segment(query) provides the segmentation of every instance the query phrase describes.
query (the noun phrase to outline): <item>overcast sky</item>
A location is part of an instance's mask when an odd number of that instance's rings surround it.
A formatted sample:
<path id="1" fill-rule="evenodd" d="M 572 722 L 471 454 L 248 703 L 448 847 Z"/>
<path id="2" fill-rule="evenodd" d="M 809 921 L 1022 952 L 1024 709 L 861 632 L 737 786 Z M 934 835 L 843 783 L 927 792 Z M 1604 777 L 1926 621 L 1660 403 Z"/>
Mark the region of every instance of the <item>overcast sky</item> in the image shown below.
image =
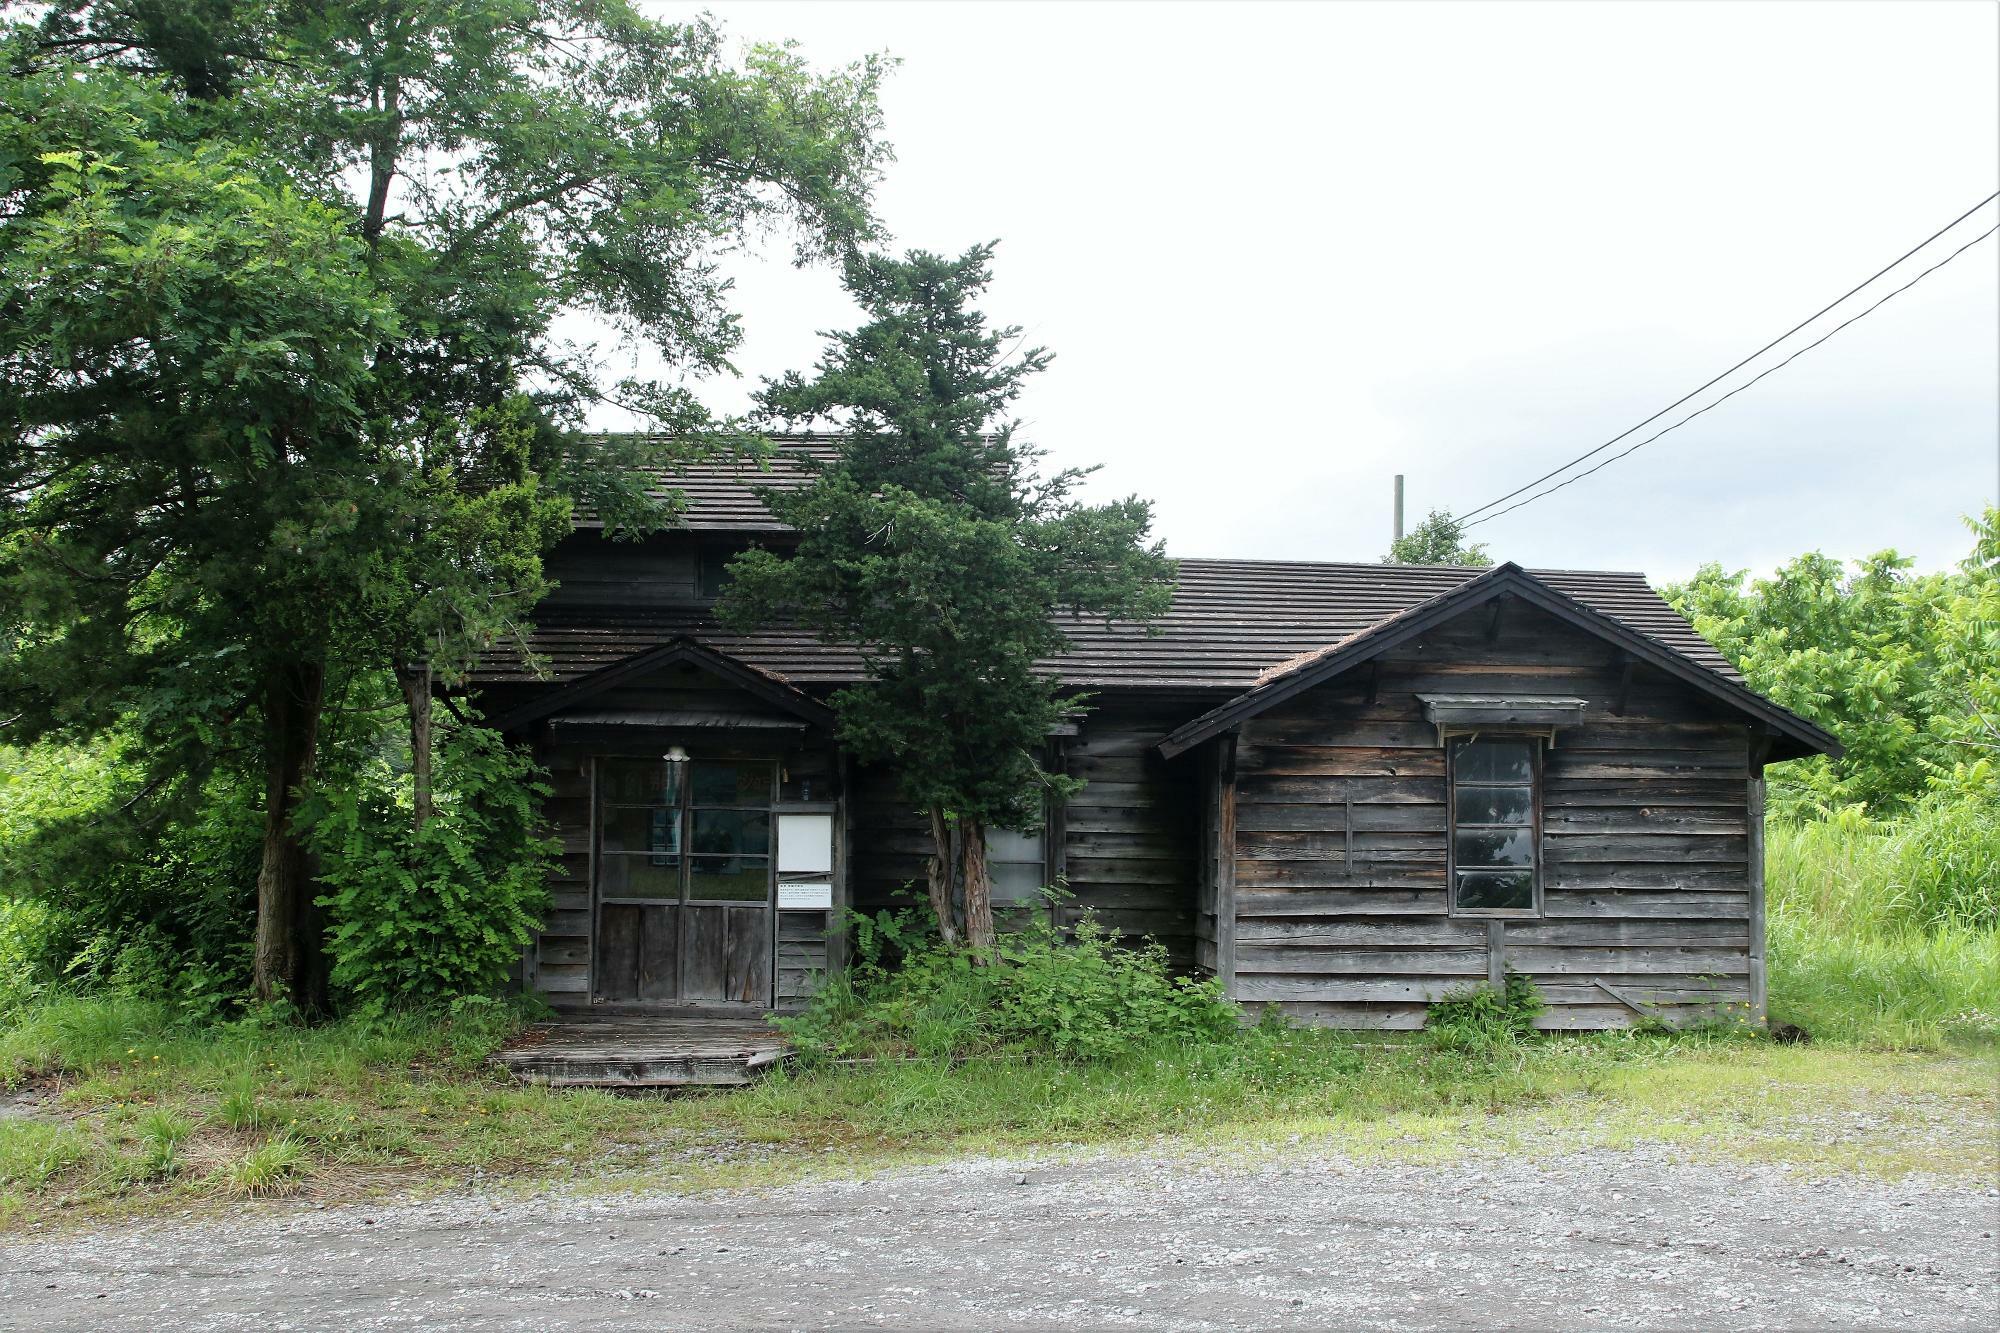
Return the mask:
<path id="1" fill-rule="evenodd" d="M 1795 323 L 2000 187 L 2000 10 L 1990 3 L 1066 4 L 722 3 L 707 6 L 739 41 L 793 38 L 820 64 L 885 50 L 903 61 L 885 88 L 886 131 L 897 153 L 879 197 L 896 245 L 954 251 L 989 237 L 1002 241 L 988 312 L 1056 352 L 1055 365 L 1023 399 L 1029 435 L 1063 465 L 1103 463 L 1099 491 L 1148 495 L 1174 555 L 1373 560 L 1388 544 L 1392 474 L 1407 474 L 1410 511 L 1471 509 L 1633 425 Z M 1993 237 L 1755 388 L 1582 483 L 1477 530 L 1498 556 L 1536 565 L 1642 569 L 1657 579 L 1683 576 L 1704 560 L 1762 569 L 1806 548 L 1850 556 L 1892 545 L 1938 567 L 1969 546 L 1958 518 L 1994 497 L 2000 430 L 2000 237 Z M 739 266 L 743 380 L 707 386 L 714 406 L 737 409 L 759 377 L 812 361 L 820 330 L 856 321 L 831 272 L 794 270 L 778 254 Z M 1899 273 L 1906 277 L 1995 221 L 1992 205 Z"/>

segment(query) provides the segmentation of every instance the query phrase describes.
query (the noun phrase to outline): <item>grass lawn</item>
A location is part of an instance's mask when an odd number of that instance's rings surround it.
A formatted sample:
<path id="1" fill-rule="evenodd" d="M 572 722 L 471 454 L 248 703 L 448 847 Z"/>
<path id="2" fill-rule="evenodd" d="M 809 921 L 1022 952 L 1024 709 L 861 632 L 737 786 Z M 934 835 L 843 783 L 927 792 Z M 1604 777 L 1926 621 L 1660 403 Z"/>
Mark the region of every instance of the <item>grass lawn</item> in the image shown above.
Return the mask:
<path id="1" fill-rule="evenodd" d="M 1657 1142 L 1693 1154 L 1829 1169 L 1993 1180 L 2000 1061 L 1991 1042 L 1918 1051 L 1779 1046 L 1745 1037 L 1624 1035 L 1543 1039 L 1481 1055 L 1320 1032 L 1246 1032 L 1239 1042 L 1155 1050 L 1096 1064 L 1032 1061 L 879 1064 L 775 1076 L 748 1090 L 655 1098 L 518 1087 L 488 1070 L 482 1058 L 515 1024 L 511 1017 L 362 1026 L 175 1028 L 162 1007 L 123 999 L 42 1000 L 0 1023 L 0 1229 L 219 1207 L 257 1196 L 347 1199 L 481 1183 L 703 1186 L 781 1182 L 985 1151 L 1062 1151 L 1137 1140 L 1180 1142 L 1197 1152 L 1282 1152 L 1300 1140 L 1327 1140 L 1356 1155 L 1430 1161 L 1486 1151 L 1539 1152 Z"/>

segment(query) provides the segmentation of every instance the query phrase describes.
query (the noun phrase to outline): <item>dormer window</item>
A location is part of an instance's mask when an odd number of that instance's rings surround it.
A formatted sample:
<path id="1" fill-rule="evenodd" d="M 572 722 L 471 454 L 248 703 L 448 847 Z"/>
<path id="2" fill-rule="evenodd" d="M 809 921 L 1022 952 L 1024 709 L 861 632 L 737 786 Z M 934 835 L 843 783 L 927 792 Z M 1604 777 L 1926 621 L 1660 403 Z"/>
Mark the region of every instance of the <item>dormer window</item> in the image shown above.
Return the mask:
<path id="1" fill-rule="evenodd" d="M 704 547 L 698 555 L 697 594 L 701 600 L 712 602 L 718 598 L 731 580 L 727 566 L 736 552 L 727 548 Z"/>

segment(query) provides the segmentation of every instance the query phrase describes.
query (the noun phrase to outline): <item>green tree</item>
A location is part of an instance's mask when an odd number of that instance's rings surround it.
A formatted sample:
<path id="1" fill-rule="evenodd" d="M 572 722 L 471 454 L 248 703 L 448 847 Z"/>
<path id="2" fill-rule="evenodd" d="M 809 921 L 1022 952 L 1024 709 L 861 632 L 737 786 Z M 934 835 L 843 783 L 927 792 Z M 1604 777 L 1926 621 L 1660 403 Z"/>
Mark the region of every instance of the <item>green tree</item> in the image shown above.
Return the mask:
<path id="1" fill-rule="evenodd" d="M 1025 830 L 1039 825 L 1047 793 L 1069 794 L 1078 784 L 1043 767 L 1048 734 L 1084 700 L 1038 666 L 1064 650 L 1063 615 L 1154 618 L 1170 603 L 1172 566 L 1149 536 L 1151 505 L 1135 497 L 1089 506 L 1074 495 L 1088 469 L 1039 475 L 1042 452 L 1021 442 L 1008 415 L 1026 380 L 1050 362 L 1041 348 L 1006 354 L 1019 329 L 990 327 L 974 303 L 990 284 L 992 244 L 953 258 L 926 253 L 850 259 L 845 282 L 869 318 L 853 332 L 835 335 L 811 379 L 795 373 L 765 385 L 759 409 L 768 423 L 830 423 L 843 435 L 840 453 L 807 487 L 766 496 L 775 514 L 801 534 L 794 551 L 753 550 L 735 559 L 722 613 L 736 624 L 789 616 L 832 641 L 862 646 L 869 680 L 834 695 L 843 742 L 861 759 L 890 765 L 903 796 L 928 814 L 933 841 L 928 877 L 930 900 L 947 941 L 987 950 L 995 941 L 985 844 L 988 825 Z"/>
<path id="2" fill-rule="evenodd" d="M 1705 564 L 1689 583 L 1662 589 L 1669 600 L 1737 665 L 1753 688 L 1835 732 L 1847 752 L 1840 760 L 1817 756 L 1782 765 L 1772 773 L 1771 804 L 1778 813 L 1824 814 L 1857 804 L 1880 816 L 1900 813 L 1937 785 L 1991 786 L 2000 716 L 2000 578 L 1995 512 L 1989 509 L 1973 526 L 1976 551 L 1954 571 L 1916 575 L 1908 559 L 1888 550 L 1848 564 L 1815 552 L 1795 558 L 1764 580 Z"/>
<path id="3" fill-rule="evenodd" d="M 137 729 L 150 800 L 196 790 L 218 759 L 260 771 L 266 796 L 255 966 L 259 993 L 315 1007 L 324 999 L 320 938 L 294 806 L 312 776 L 328 688 L 391 661 L 405 679 L 421 764 L 429 679 L 507 631 L 541 591 L 537 545 L 561 522 L 541 488 L 591 503 L 618 532 L 639 532 L 672 516 L 644 487 L 689 452 L 714 446 L 706 415 L 683 385 L 608 380 L 609 352 L 573 347 L 556 333 L 557 315 L 583 311 L 661 354 L 680 377 L 721 368 L 738 332 L 713 257 L 752 234 L 788 226 L 801 261 L 840 254 L 871 233 L 869 191 L 881 164 L 874 62 L 823 75 L 779 47 L 730 61 L 711 22 L 655 23 L 621 0 L 189 0 L 61 0 L 0 31 L 0 373 L 0 575 L 11 649 L 0 664 L 0 716 L 14 740 Z M 635 408 L 664 429 L 593 440 L 564 430 L 604 400 Z"/>
<path id="4" fill-rule="evenodd" d="M 1464 524 L 1445 511 L 1432 510 L 1426 518 L 1394 542 L 1382 561 L 1386 564 L 1403 564 L 1484 567 L 1494 564 L 1483 543 L 1467 544 L 1464 539 Z"/>

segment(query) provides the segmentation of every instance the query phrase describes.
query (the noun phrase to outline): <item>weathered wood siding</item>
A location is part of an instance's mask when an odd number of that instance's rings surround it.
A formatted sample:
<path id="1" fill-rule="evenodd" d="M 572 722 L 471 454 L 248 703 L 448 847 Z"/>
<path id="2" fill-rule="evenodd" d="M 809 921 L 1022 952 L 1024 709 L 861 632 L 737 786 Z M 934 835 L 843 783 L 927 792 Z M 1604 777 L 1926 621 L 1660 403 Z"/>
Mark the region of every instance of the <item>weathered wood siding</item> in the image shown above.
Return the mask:
<path id="1" fill-rule="evenodd" d="M 1195 763 L 1168 764 L 1153 748 L 1162 734 L 1189 715 L 1189 706 L 1108 703 L 1096 707 L 1060 748 L 1059 766 L 1087 786 L 1050 820 L 1051 869 L 1065 880 L 1069 894 L 1055 917 L 1059 925 L 1072 926 L 1085 910 L 1093 910 L 1104 924 L 1130 940 L 1159 938 L 1178 967 L 1195 964 L 1195 888 L 1198 872 L 1200 781 Z M 856 908 L 869 912 L 920 902 L 931 839 L 924 817 L 896 795 L 891 774 L 878 768 L 858 768 L 851 781 L 852 873 Z"/>
<path id="2" fill-rule="evenodd" d="M 536 726 L 534 754 L 547 771 L 552 792 L 543 805 L 546 827 L 562 848 L 551 884 L 552 904 L 522 966 L 526 986 L 560 1007 L 585 1006 L 602 990 L 593 968 L 609 964 L 640 975 L 633 1000 L 654 1000 L 645 978 L 664 978 L 665 972 L 621 951 L 646 948 L 650 938 L 667 949 L 670 912 L 641 930 L 619 930 L 612 959 L 599 958 L 598 910 L 593 889 L 595 829 L 594 762 L 600 756 L 657 754 L 667 743 L 681 743 L 699 758 L 765 758 L 779 762 L 779 796 L 774 816 L 799 808 L 830 811 L 835 817 L 835 911 L 770 909 L 769 922 L 736 932 L 745 942 L 726 957 L 716 950 L 716 964 L 738 973 L 747 968 L 771 971 L 773 1007 L 798 1008 L 830 969 L 829 926 L 847 890 L 841 868 L 844 838 L 838 763 L 832 744 L 791 732 L 703 733 L 606 726 L 575 730 L 573 714 L 557 714 Z M 681 666 L 594 697 L 576 711 L 594 716 L 726 710 L 747 717 L 775 714 L 774 710 L 692 667 Z M 608 910 L 633 915 L 647 910 L 629 905 Z"/>
<path id="3" fill-rule="evenodd" d="M 848 867 L 855 910 L 867 913 L 903 910 L 924 901 L 926 864 L 932 841 L 924 816 L 897 795 L 892 774 L 881 767 L 857 765 L 850 769 L 847 806 L 851 830 Z"/>
<path id="4" fill-rule="evenodd" d="M 1070 894 L 1057 920 L 1070 925 L 1084 910 L 1094 910 L 1101 921 L 1130 940 L 1153 937 L 1166 946 L 1171 961 L 1182 970 L 1196 966 L 1196 898 L 1201 840 L 1201 774 L 1195 762 L 1169 763 L 1155 749 L 1160 737 L 1197 710 L 1186 705 L 1105 699 L 1088 714 L 1066 748 L 1066 772 L 1087 784 L 1067 805 L 1060 862 Z"/>
<path id="5" fill-rule="evenodd" d="M 1276 1003 L 1294 1020 L 1358 1027 L 1420 1027 L 1428 1001 L 1488 978 L 1497 938 L 1505 965 L 1534 978 L 1550 1004 L 1544 1027 L 1622 1026 L 1638 1019 L 1635 1005 L 1670 1018 L 1753 1001 L 1749 735 L 1684 685 L 1625 665 L 1609 645 L 1511 601 L 1496 619 L 1480 610 L 1245 723 L 1236 749 L 1234 994 L 1246 1004 Z M 1562 729 L 1545 759 L 1543 795 L 1544 915 L 1501 923 L 1448 915 L 1445 759 L 1435 728 L 1423 720 L 1417 693 L 1489 691 L 1581 696 L 1588 704 L 1581 724 Z"/>
<path id="6" fill-rule="evenodd" d="M 547 771 L 552 794 L 544 801 L 543 811 L 549 833 L 560 845 L 560 854 L 550 882 L 551 904 L 525 962 L 526 985 L 557 1006 L 584 1005 L 589 1001 L 593 930 L 592 874 L 592 766 L 588 754 L 570 747 L 547 744 L 537 747 L 537 758 Z"/>

